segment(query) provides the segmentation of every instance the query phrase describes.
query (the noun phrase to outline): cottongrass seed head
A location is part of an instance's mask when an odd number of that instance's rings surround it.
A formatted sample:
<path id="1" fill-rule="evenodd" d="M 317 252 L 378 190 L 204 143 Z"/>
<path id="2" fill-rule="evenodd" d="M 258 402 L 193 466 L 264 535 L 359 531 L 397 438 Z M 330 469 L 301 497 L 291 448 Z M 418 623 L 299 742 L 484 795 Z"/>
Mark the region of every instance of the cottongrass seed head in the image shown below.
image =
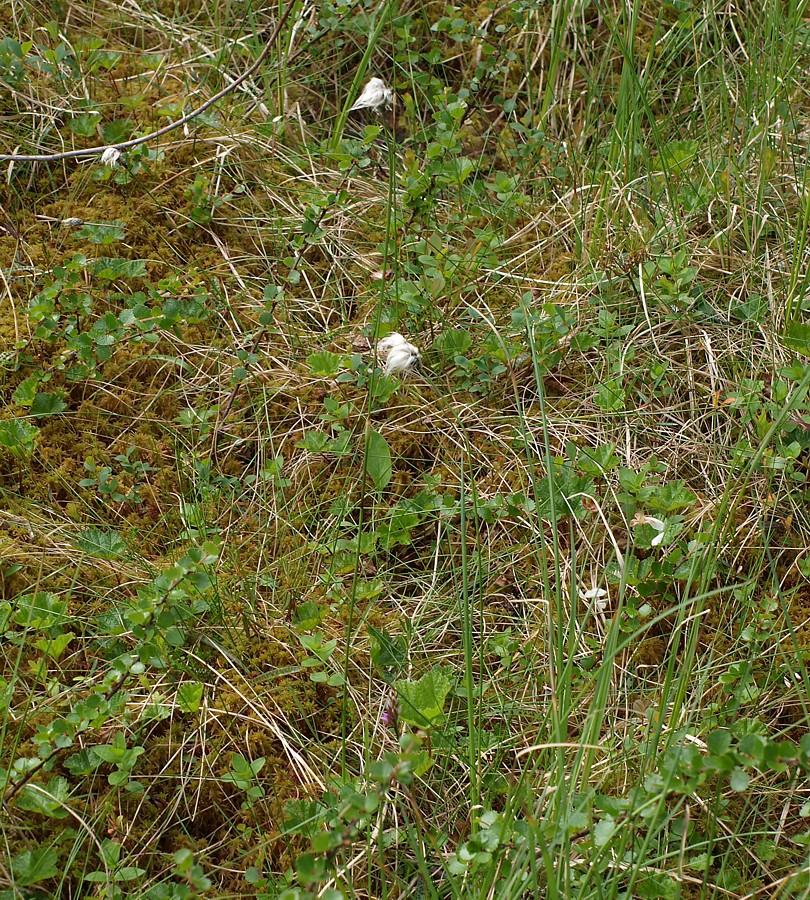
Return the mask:
<path id="1" fill-rule="evenodd" d="M 360 95 L 350 109 L 350 111 L 355 111 L 363 109 L 371 109 L 378 111 L 384 106 L 389 107 L 393 101 L 393 91 L 385 85 L 384 81 L 377 77 L 372 77 L 364 87 Z"/>
<path id="2" fill-rule="evenodd" d="M 112 168 L 116 167 L 122 155 L 118 149 L 112 146 L 108 146 L 103 152 L 101 158 L 101 163 Z"/>
<path id="3" fill-rule="evenodd" d="M 395 347 L 402 344 L 407 343 L 406 339 L 398 332 L 394 332 L 381 339 L 377 344 L 376 349 L 378 356 L 382 358 L 387 356 L 388 352 Z"/>
<path id="4" fill-rule="evenodd" d="M 376 349 L 378 359 L 384 366 L 385 375 L 392 375 L 406 372 L 418 363 L 420 359 L 420 352 L 416 346 L 410 343 L 398 332 L 393 332 L 378 342 Z"/>

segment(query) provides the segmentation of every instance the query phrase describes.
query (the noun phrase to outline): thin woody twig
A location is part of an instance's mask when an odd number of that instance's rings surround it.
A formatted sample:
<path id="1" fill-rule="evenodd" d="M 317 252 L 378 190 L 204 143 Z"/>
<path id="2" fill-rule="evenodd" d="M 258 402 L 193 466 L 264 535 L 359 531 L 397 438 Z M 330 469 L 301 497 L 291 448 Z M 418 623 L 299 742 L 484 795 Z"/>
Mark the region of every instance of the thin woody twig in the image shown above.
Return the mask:
<path id="1" fill-rule="evenodd" d="M 100 155 L 110 148 L 120 151 L 128 150 L 158 138 L 184 125 L 204 112 L 238 87 L 254 74 L 266 59 L 274 45 L 280 32 L 295 4 L 290 3 L 276 24 L 262 51 L 253 63 L 240 75 L 194 110 L 175 121 L 149 134 L 120 143 L 48 154 L 0 154 L 0 162 L 54 162 L 67 159 L 83 158 Z"/>

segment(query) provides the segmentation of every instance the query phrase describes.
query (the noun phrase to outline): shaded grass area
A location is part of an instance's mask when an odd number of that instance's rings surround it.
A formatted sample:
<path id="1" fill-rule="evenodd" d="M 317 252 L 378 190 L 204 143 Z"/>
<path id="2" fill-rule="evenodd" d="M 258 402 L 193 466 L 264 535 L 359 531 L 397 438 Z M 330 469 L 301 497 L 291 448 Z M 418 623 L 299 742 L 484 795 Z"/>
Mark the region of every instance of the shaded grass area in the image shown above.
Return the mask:
<path id="1" fill-rule="evenodd" d="M 810 625 L 807 233 L 808 21 L 806 4 L 769 2 L 745 10 L 698 2 L 598 4 L 568 0 L 548 6 L 325 5 L 296 7 L 261 73 L 195 121 L 105 167 L 97 159 L 8 166 L 0 222 L 0 499 L 4 818 L 3 896 L 523 897 L 807 896 L 808 640 Z M 281 10 L 201 2 L 20 4 L 0 13 L 0 151 L 41 152 L 115 143 L 160 128 L 229 83 L 258 55 Z M 397 329 L 421 348 L 424 366 L 400 379 L 384 377 L 373 358 L 375 339 Z M 348 115 L 357 87 L 377 74 L 398 94 L 392 112 Z"/>

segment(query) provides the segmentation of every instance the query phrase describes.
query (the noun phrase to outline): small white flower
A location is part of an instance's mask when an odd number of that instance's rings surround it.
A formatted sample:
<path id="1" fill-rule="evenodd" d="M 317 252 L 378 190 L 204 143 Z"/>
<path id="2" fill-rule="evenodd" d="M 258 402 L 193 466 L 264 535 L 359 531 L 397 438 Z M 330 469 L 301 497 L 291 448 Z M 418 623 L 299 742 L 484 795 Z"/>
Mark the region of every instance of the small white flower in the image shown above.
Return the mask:
<path id="1" fill-rule="evenodd" d="M 112 168 L 116 167 L 122 155 L 118 149 L 112 146 L 108 146 L 103 152 L 101 158 L 101 163 Z"/>
<path id="2" fill-rule="evenodd" d="M 637 513 L 631 522 L 632 526 L 645 524 L 650 526 L 658 532 L 652 539 L 650 543 L 654 547 L 658 546 L 662 543 L 666 526 L 666 522 L 658 518 L 643 514 Z"/>
<path id="3" fill-rule="evenodd" d="M 585 591 L 579 590 L 580 597 L 584 600 L 594 600 L 594 607 L 599 613 L 604 612 L 608 605 L 608 599 L 609 594 L 607 590 L 595 586 Z"/>
<path id="4" fill-rule="evenodd" d="M 352 111 L 369 108 L 378 111 L 384 106 L 389 107 L 393 101 L 393 91 L 385 85 L 382 79 L 374 77 L 367 82 L 358 98 L 350 109 Z"/>
<path id="5" fill-rule="evenodd" d="M 399 333 L 393 332 L 378 342 L 376 349 L 378 359 L 384 362 L 384 369 L 386 376 L 406 371 L 415 365 L 420 360 L 420 353 L 417 347 L 410 343 Z"/>

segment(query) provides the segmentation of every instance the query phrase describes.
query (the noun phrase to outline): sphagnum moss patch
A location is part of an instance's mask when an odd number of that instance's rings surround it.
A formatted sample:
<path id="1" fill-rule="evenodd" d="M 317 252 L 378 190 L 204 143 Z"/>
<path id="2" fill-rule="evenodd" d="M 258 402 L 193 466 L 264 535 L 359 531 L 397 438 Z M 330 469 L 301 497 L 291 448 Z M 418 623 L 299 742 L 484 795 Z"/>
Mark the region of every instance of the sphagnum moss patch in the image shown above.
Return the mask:
<path id="1" fill-rule="evenodd" d="M 291 11 L 261 69 L 197 118 L 118 157 L 6 162 L 0 219 L 0 687 L 4 847 L 0 892 L 11 897 L 394 897 L 798 897 L 807 895 L 808 643 L 808 391 L 806 10 L 794 2 L 715 10 L 689 3 L 329 6 Z M 53 13 L 19 2 L 0 12 L 0 151 L 26 155 L 123 144 L 192 111 L 250 67 L 287 9 L 196 2 L 75 6 Z M 370 349 L 394 331 L 419 348 L 420 363 L 387 378 Z M 373 77 L 393 90 L 392 109 L 344 114 Z"/>

